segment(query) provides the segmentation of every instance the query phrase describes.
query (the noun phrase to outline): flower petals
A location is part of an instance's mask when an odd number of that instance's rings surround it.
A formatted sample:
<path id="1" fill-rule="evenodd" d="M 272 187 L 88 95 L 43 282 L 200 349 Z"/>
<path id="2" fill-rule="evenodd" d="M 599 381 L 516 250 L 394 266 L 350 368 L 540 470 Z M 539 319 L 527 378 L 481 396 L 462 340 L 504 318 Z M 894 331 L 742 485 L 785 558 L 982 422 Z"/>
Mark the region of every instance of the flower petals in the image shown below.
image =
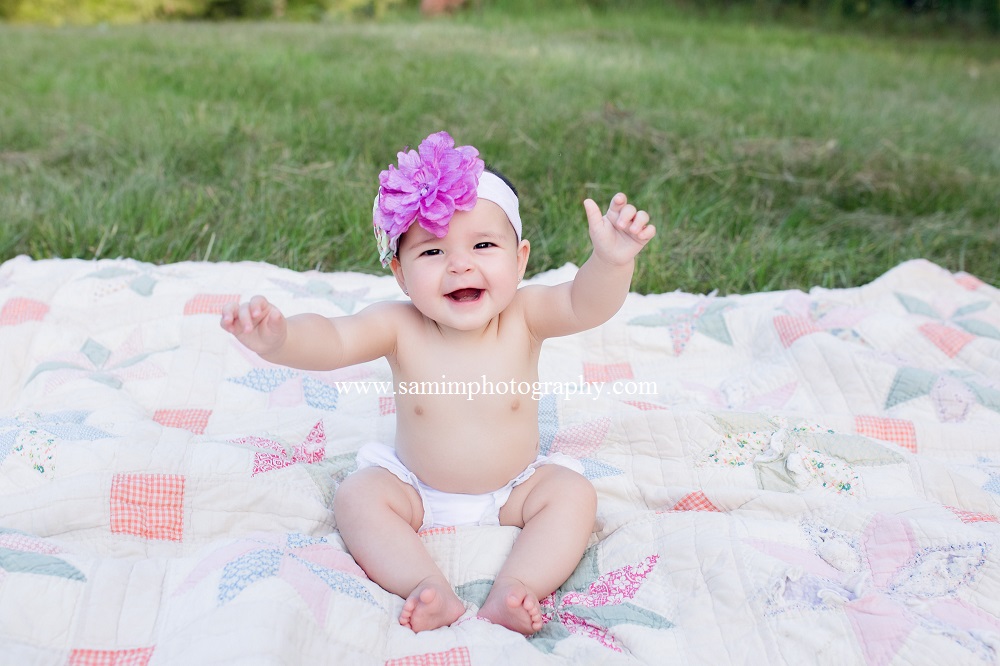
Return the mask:
<path id="1" fill-rule="evenodd" d="M 379 174 L 380 194 L 374 222 L 393 240 L 406 231 L 414 221 L 439 238 L 447 233 L 449 221 L 456 210 L 470 210 L 475 206 L 478 181 L 485 167 L 477 150 L 471 146 L 455 147 L 453 139 L 446 131 L 428 135 L 421 143 L 417 152 L 412 150 L 397 153 L 398 167 L 391 165 Z"/>

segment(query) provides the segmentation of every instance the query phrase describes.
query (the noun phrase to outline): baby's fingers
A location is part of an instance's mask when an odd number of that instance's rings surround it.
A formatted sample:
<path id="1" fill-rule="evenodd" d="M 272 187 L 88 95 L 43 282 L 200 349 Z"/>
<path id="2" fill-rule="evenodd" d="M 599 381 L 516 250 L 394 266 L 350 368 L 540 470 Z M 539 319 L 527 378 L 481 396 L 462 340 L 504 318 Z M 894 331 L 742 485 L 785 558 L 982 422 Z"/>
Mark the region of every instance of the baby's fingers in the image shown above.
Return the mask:
<path id="1" fill-rule="evenodd" d="M 588 198 L 583 202 L 589 225 L 594 229 L 602 223 L 603 216 L 597 204 L 594 200 Z"/>
<path id="2" fill-rule="evenodd" d="M 262 296 L 255 296 L 248 302 L 236 306 L 233 315 L 232 327 L 236 333 L 249 333 L 266 317 L 271 305 Z"/>
<path id="3" fill-rule="evenodd" d="M 223 329 L 230 332 L 233 332 L 233 326 L 237 318 L 237 313 L 239 305 L 238 303 L 227 303 L 222 306 L 221 313 L 220 324 Z"/>
<path id="4" fill-rule="evenodd" d="M 628 202 L 625 193 L 618 192 L 612 199 L 605 217 L 609 222 L 617 226 L 621 218 L 628 210 Z"/>
<path id="5" fill-rule="evenodd" d="M 639 241 L 645 243 L 652 239 L 656 232 L 655 227 L 649 224 L 650 218 L 646 211 L 640 209 L 633 217 L 629 226 L 625 231 L 634 238 Z"/>

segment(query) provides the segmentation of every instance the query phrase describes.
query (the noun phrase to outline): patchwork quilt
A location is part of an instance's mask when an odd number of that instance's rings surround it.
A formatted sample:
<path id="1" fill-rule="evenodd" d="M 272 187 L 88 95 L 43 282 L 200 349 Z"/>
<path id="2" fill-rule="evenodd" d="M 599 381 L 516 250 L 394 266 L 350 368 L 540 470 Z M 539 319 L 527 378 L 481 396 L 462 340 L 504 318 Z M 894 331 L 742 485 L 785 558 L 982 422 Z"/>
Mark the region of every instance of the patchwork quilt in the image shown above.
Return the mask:
<path id="1" fill-rule="evenodd" d="M 7 665 L 308 664 L 450 665 L 465 664 L 990 664 L 1000 662 L 1000 291 L 969 274 L 952 273 L 925 261 L 907 261 L 865 287 L 723 296 L 677 293 L 630 295 L 619 314 L 599 329 L 547 342 L 542 354 L 539 424 L 542 449 L 579 458 L 599 495 L 598 521 L 590 546 L 571 578 L 543 602 L 546 626 L 530 639 L 474 617 L 519 530 L 505 526 L 434 529 L 420 535 L 469 609 L 454 626 L 416 634 L 396 623 L 403 601 L 369 581 L 343 547 L 331 510 L 332 499 L 365 441 L 393 441 L 394 404 L 389 366 L 382 360 L 327 373 L 303 372 L 264 363 L 218 327 L 223 302 L 261 292 L 291 313 L 346 314 L 377 300 L 404 298 L 391 276 L 290 271 L 266 264 L 183 263 L 157 266 L 129 260 L 32 260 L 19 256 L 0 265 L 0 663 Z M 572 277 L 576 267 L 566 266 L 527 281 L 556 284 Z"/>

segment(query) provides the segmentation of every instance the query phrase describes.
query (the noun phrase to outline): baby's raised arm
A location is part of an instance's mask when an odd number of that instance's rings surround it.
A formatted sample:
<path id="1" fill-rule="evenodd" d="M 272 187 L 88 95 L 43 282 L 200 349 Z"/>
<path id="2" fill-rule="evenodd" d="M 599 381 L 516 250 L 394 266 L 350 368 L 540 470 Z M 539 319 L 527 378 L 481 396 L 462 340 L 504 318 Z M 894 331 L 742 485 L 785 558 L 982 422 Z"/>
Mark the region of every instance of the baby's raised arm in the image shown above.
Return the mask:
<path id="1" fill-rule="evenodd" d="M 647 213 L 628 203 L 626 196 L 620 192 L 613 197 L 607 213 L 602 215 L 596 203 L 588 198 L 584 203 L 593 249 L 592 255 L 581 267 L 573 281 L 552 287 L 525 287 L 524 292 L 526 321 L 534 336 L 540 339 L 571 334 L 597 326 L 607 321 L 620 309 L 630 289 L 635 257 L 656 233 Z"/>
<path id="2" fill-rule="evenodd" d="M 286 319 L 279 309 L 262 296 L 254 296 L 248 303 L 229 303 L 223 307 L 220 325 L 243 344 L 269 362 L 305 370 L 325 371 L 368 361 L 391 353 L 395 346 L 396 311 L 405 306 L 399 303 L 380 303 L 372 305 L 353 315 L 331 318 L 316 314 L 299 314 Z"/>

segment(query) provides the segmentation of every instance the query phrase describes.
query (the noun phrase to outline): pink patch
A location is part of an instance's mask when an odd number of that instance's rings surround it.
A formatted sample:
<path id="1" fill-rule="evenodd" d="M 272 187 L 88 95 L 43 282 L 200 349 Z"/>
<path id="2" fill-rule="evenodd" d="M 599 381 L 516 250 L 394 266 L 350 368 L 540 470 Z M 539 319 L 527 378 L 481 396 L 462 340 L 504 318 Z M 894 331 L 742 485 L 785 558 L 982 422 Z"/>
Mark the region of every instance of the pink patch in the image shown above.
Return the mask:
<path id="1" fill-rule="evenodd" d="M 442 652 L 413 655 L 385 661 L 385 666 L 471 666 L 471 657 L 467 647 L 461 646 Z"/>
<path id="2" fill-rule="evenodd" d="M 190 315 L 211 314 L 215 315 L 220 314 L 224 305 L 239 300 L 239 295 L 235 294 L 197 294 L 185 303 L 183 315 Z"/>
<path id="3" fill-rule="evenodd" d="M 968 333 L 942 324 L 934 323 L 928 323 L 920 326 L 919 331 L 949 357 L 954 358 L 966 344 L 975 339 L 976 336 Z"/>
<path id="4" fill-rule="evenodd" d="M 113 477 L 110 501 L 110 526 L 113 533 L 128 534 L 156 540 L 181 541 L 183 534 L 183 521 L 185 477 L 180 475 L 146 474 L 117 474 Z"/>
<path id="5" fill-rule="evenodd" d="M 894 658 L 916 624 L 907 616 L 901 607 L 883 596 L 870 596 L 847 603 L 844 608 L 851 625 L 859 639 L 866 663 L 870 666 L 885 666 L 893 662 Z"/>
<path id="6" fill-rule="evenodd" d="M 326 620 L 333 592 L 327 585 L 316 585 L 316 574 L 300 561 L 292 557 L 284 556 L 281 560 L 279 566 L 279 577 L 293 587 L 310 609 L 318 624 L 323 625 Z"/>
<path id="7" fill-rule="evenodd" d="M 783 300 L 781 304 L 781 308 L 786 311 L 797 317 L 805 318 L 809 316 L 810 306 L 812 302 L 807 294 L 797 291 L 792 291 Z"/>
<path id="8" fill-rule="evenodd" d="M 268 406 L 272 408 L 279 407 L 293 407 L 303 404 L 304 400 L 304 391 L 302 377 L 299 375 L 290 378 L 286 381 L 282 383 L 269 393 Z"/>
<path id="9" fill-rule="evenodd" d="M 0 312 L 0 326 L 11 326 L 21 324 L 30 321 L 41 321 L 49 311 L 49 306 L 42 302 L 29 299 L 19 298 L 14 298 L 7 301 Z"/>
<path id="10" fill-rule="evenodd" d="M 983 281 L 973 275 L 962 272 L 956 274 L 954 276 L 957 283 L 964 288 L 970 291 L 974 291 L 986 284 Z"/>
<path id="11" fill-rule="evenodd" d="M 64 551 L 55 546 L 38 538 L 12 532 L 0 534 L 0 547 L 23 552 L 29 552 L 45 554 L 56 554 Z"/>
<path id="12" fill-rule="evenodd" d="M 616 381 L 621 380 L 630 380 L 634 378 L 630 363 L 604 364 L 583 363 L 583 378 L 586 383 L 599 383 Z"/>
<path id="13" fill-rule="evenodd" d="M 797 382 L 792 382 L 778 388 L 773 391 L 747 399 L 742 407 L 748 410 L 754 410 L 762 408 L 767 408 L 776 409 L 784 406 L 787 402 L 794 394 L 798 386 Z"/>
<path id="14" fill-rule="evenodd" d="M 956 507 L 944 505 L 945 507 L 957 516 L 963 523 L 990 522 L 1000 522 L 1000 519 L 992 514 L 968 511 Z"/>
<path id="15" fill-rule="evenodd" d="M 418 532 L 418 536 L 422 538 L 444 535 L 449 535 L 457 533 L 455 527 L 449 527 L 436 527 Z"/>
<path id="16" fill-rule="evenodd" d="M 669 326 L 669 332 L 671 336 L 673 352 L 676 357 L 682 354 L 694 333 L 694 327 L 691 319 L 677 322 Z"/>
<path id="17" fill-rule="evenodd" d="M 756 539 L 746 539 L 747 543 L 758 550 L 764 553 L 794 566 L 800 567 L 804 571 L 815 575 L 819 577 L 841 582 L 849 578 L 847 574 L 833 567 L 810 550 L 793 546 L 786 543 Z"/>
<path id="18" fill-rule="evenodd" d="M 297 548 L 292 552 L 298 557 L 328 569 L 341 571 L 367 580 L 367 575 L 350 555 L 340 549 L 324 544 L 316 544 Z"/>
<path id="19" fill-rule="evenodd" d="M 666 406 L 659 404 L 642 401 L 622 401 L 625 403 L 643 411 L 660 410 L 664 410 L 668 408 Z"/>
<path id="20" fill-rule="evenodd" d="M 599 448 L 603 442 L 610 428 L 611 422 L 610 418 L 606 417 L 583 424 L 566 428 L 556 434 L 551 449 L 554 452 L 564 453 L 577 458 L 587 457 Z"/>
<path id="21" fill-rule="evenodd" d="M 865 309 L 837 306 L 822 314 L 818 318 L 821 326 L 825 329 L 850 329 L 870 315 L 871 311 Z"/>
<path id="22" fill-rule="evenodd" d="M 855 420 L 855 429 L 858 434 L 880 440 L 893 442 L 915 453 L 917 452 L 917 444 L 915 426 L 912 421 L 885 417 L 858 415 Z"/>
<path id="23" fill-rule="evenodd" d="M 621 604 L 634 598 L 643 583 L 658 561 L 659 555 L 651 555 L 637 565 L 628 565 L 602 575 L 591 585 L 586 593 L 571 592 L 564 595 L 561 601 L 562 605 L 576 604 L 588 607 L 595 607 Z"/>
<path id="24" fill-rule="evenodd" d="M 880 590 L 886 589 L 899 569 L 911 558 L 916 549 L 915 538 L 908 522 L 895 516 L 884 514 L 876 514 L 866 527 L 863 534 L 862 550 L 871 572 L 873 584 Z"/>
<path id="25" fill-rule="evenodd" d="M 809 318 L 786 315 L 779 315 L 774 317 L 773 322 L 781 342 L 784 347 L 788 348 L 798 339 L 804 336 L 824 331 Z"/>
<path id="26" fill-rule="evenodd" d="M 674 505 L 671 511 L 698 511 L 721 512 L 707 497 L 704 492 L 699 490 L 688 494 Z"/>
<path id="27" fill-rule="evenodd" d="M 930 610 L 934 616 L 955 626 L 963 628 L 967 631 L 988 632 L 1000 632 L 1000 623 L 997 619 L 981 610 L 970 605 L 960 599 L 945 599 L 935 602 Z"/>
<path id="28" fill-rule="evenodd" d="M 386 396 L 380 396 L 378 406 L 380 415 L 384 416 L 396 413 L 396 406 L 394 398 Z"/>
<path id="29" fill-rule="evenodd" d="M 149 661 L 154 649 L 153 647 L 122 650 L 93 650 L 77 649 L 72 651 L 69 658 L 68 666 L 145 666 Z"/>
<path id="30" fill-rule="evenodd" d="M 568 612 L 560 613 L 560 618 L 564 626 L 573 633 L 583 634 L 598 642 L 605 647 L 617 652 L 623 652 L 608 629 L 591 624 L 591 623 Z"/>
<path id="31" fill-rule="evenodd" d="M 252 436 L 232 441 L 237 444 L 269 449 L 275 453 L 256 451 L 254 458 L 254 465 L 252 476 L 267 472 L 281 469 L 299 463 L 314 464 L 323 460 L 325 456 L 325 444 L 326 440 L 323 422 L 319 421 L 313 428 L 305 440 L 293 448 L 290 455 L 282 444 L 273 440 Z"/>
<path id="32" fill-rule="evenodd" d="M 154 421 L 166 427 L 184 429 L 196 434 L 203 434 L 213 411 L 200 409 L 177 409 L 175 410 L 157 410 L 152 417 Z"/>

